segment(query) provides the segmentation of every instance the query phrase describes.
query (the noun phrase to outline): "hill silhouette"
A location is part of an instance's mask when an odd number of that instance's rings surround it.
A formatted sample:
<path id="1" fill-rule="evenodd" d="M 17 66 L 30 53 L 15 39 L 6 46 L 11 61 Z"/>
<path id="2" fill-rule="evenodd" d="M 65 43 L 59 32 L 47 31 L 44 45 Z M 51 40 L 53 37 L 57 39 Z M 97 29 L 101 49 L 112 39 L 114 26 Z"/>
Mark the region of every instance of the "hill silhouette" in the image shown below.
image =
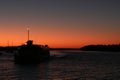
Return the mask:
<path id="1" fill-rule="evenodd" d="M 120 51 L 120 44 L 117 45 L 115 44 L 111 45 L 87 45 L 81 48 L 80 49 L 80 50 L 87 51 Z"/>
<path id="2" fill-rule="evenodd" d="M 120 44 L 106 45 L 101 45 L 103 44 L 99 45 L 87 45 L 80 48 L 50 48 L 50 50 L 76 50 L 89 51 L 120 51 Z M 13 51 L 18 50 L 16 49 L 20 46 L 5 46 L 7 47 L 0 46 L 0 51 L 11 52 L 15 52 Z"/>

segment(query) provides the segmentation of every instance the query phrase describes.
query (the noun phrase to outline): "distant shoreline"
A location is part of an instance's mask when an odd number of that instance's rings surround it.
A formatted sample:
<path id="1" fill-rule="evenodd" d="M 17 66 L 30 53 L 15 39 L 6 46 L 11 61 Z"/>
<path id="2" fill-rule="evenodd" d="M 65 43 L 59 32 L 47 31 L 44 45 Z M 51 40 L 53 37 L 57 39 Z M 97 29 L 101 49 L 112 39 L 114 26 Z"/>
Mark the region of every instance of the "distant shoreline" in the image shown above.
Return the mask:
<path id="1" fill-rule="evenodd" d="M 50 50 L 80 50 L 80 48 L 50 48 Z"/>
<path id="2" fill-rule="evenodd" d="M 50 50 L 75 50 L 88 51 L 110 51 L 108 52 L 115 51 L 113 52 L 118 51 L 120 51 L 120 44 L 116 45 L 87 45 L 80 48 L 50 48 Z M 20 46 L 10 46 L 4 47 L 0 46 L 0 51 L 6 51 L 11 52 L 15 50 L 18 50 L 16 49 Z"/>
<path id="3" fill-rule="evenodd" d="M 111 52 L 120 51 L 120 44 L 117 45 L 87 45 L 81 48 L 80 49 L 80 50 L 85 51 L 111 51 L 109 52 L 113 51 Z"/>

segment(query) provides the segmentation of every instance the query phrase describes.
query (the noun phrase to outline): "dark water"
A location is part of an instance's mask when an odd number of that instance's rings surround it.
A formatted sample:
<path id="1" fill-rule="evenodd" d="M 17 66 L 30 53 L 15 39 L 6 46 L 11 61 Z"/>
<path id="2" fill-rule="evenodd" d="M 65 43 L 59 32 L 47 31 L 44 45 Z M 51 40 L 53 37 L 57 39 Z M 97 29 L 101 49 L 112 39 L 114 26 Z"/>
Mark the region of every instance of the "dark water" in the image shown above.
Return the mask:
<path id="1" fill-rule="evenodd" d="M 10 54 L 5 53 L 1 56 L 0 57 L 0 80 L 120 80 L 120 52 L 94 52 L 76 51 L 51 51 L 52 58 L 48 61 L 37 65 L 18 65 L 14 64 L 13 60 L 13 56 Z"/>

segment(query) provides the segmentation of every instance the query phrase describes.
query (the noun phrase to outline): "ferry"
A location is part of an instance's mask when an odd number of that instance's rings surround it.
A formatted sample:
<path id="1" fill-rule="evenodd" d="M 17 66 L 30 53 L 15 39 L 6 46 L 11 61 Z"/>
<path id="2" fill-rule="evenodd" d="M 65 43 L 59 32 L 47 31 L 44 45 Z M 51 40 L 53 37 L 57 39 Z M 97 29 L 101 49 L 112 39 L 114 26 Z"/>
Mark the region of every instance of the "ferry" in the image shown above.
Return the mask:
<path id="1" fill-rule="evenodd" d="M 49 45 L 41 45 L 33 44 L 33 40 L 29 40 L 29 28 L 28 30 L 28 39 L 26 43 L 26 44 L 19 46 L 14 55 L 14 61 L 16 64 L 29 63 L 38 63 L 48 60 L 50 56 L 50 50 L 48 46 Z"/>
<path id="2" fill-rule="evenodd" d="M 33 41 L 32 40 L 28 40 L 26 45 L 22 45 L 18 47 L 18 49 L 14 56 L 14 62 L 17 63 L 39 63 L 43 61 L 48 60 L 50 56 L 50 53 L 48 45 L 39 45 L 33 44 Z"/>

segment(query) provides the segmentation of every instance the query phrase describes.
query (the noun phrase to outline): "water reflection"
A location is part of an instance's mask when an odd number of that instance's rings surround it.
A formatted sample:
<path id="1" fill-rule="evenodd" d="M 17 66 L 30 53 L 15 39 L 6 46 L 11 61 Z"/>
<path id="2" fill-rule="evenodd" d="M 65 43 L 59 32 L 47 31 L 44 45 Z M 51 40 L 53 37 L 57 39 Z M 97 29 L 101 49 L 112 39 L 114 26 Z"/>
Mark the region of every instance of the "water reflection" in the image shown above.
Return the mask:
<path id="1" fill-rule="evenodd" d="M 42 63 L 37 65 L 22 65 L 14 64 L 12 58 L 12 57 L 8 59 L 9 58 L 5 56 L 1 58 L 0 59 L 0 80 L 120 80 L 120 60 L 120 53 L 115 53 L 97 52 L 62 52 L 62 55 L 60 52 L 56 52 L 55 50 L 55 53 L 54 58 L 51 59 L 47 62 Z M 61 55 L 58 57 L 59 53 Z"/>
<path id="2" fill-rule="evenodd" d="M 48 73 L 47 75 L 48 69 L 48 63 L 44 64 L 43 62 L 42 64 L 34 65 L 16 65 L 16 69 L 15 74 L 18 74 L 15 76 L 21 80 L 36 80 L 47 79 Z"/>

